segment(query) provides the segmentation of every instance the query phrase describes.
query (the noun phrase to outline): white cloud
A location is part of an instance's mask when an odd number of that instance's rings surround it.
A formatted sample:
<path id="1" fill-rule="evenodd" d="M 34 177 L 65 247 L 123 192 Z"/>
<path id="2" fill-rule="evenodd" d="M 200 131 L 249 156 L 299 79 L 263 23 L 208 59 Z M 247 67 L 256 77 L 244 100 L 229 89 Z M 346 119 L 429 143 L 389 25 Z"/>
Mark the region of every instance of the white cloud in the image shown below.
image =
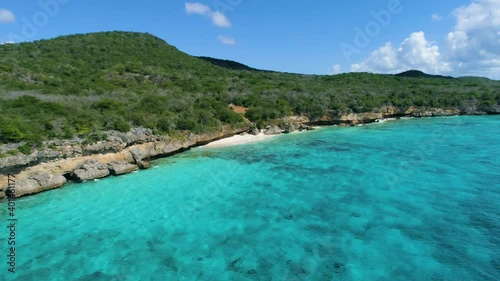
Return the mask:
<path id="1" fill-rule="evenodd" d="M 451 70 L 449 65 L 439 51 L 439 47 L 435 44 L 426 40 L 424 32 L 423 31 L 413 33 L 400 44 L 398 48 L 393 47 L 391 43 L 387 43 L 382 47 L 374 51 L 367 59 L 360 63 L 351 65 L 351 71 L 360 72 L 358 71 L 391 73 L 395 73 L 411 69 L 417 69 L 429 73 L 436 74 L 447 73 Z"/>
<path id="2" fill-rule="evenodd" d="M 402 68 L 398 62 L 397 55 L 397 51 L 390 43 L 386 43 L 384 46 L 375 51 L 364 61 L 360 63 L 351 65 L 351 71 L 358 72 L 364 71 L 369 72 L 399 72 Z"/>
<path id="3" fill-rule="evenodd" d="M 231 27 L 231 23 L 229 19 L 223 14 L 220 12 L 216 11 L 212 11 L 212 9 L 208 6 L 197 2 L 195 3 L 186 3 L 185 5 L 185 9 L 187 14 L 194 14 L 203 15 L 209 17 L 212 21 L 213 24 L 219 27 L 223 27 L 226 28 Z"/>
<path id="4" fill-rule="evenodd" d="M 11 23 L 15 22 L 15 18 L 14 14 L 10 11 L 5 9 L 0 9 L 0 24 L 5 23 Z"/>
<path id="5" fill-rule="evenodd" d="M 236 40 L 232 37 L 226 37 L 221 35 L 217 38 L 219 38 L 219 40 L 222 44 L 229 45 L 236 45 Z"/>
<path id="6" fill-rule="evenodd" d="M 213 12 L 211 15 L 212 20 L 214 24 L 215 25 L 221 27 L 231 27 L 231 23 L 227 17 L 221 13 L 219 12 Z"/>
<path id="7" fill-rule="evenodd" d="M 0 45 L 11 44 L 15 44 L 15 42 L 13 41 L 6 41 L 4 42 L 0 42 Z"/>
<path id="8" fill-rule="evenodd" d="M 199 3 L 186 3 L 185 5 L 186 13 L 190 14 L 194 14 L 207 15 L 211 13 L 211 9 L 206 5 Z"/>
<path id="9" fill-rule="evenodd" d="M 431 20 L 434 21 L 439 21 L 443 19 L 443 17 L 438 14 L 432 14 L 431 16 Z"/>
<path id="10" fill-rule="evenodd" d="M 342 70 L 341 65 L 337 64 L 333 66 L 329 69 L 328 74 L 330 75 L 334 75 L 342 73 Z"/>
<path id="11" fill-rule="evenodd" d="M 466 75 L 483 75 L 500 78 L 500 0 L 482 0 L 473 2 L 469 5 L 460 7 L 454 10 L 453 14 L 456 19 L 456 24 L 453 30 L 446 36 L 446 44 L 451 61 L 452 60 L 457 71 Z"/>
<path id="12" fill-rule="evenodd" d="M 452 12 L 456 20 L 456 24 L 444 39 L 444 44 L 440 47 L 437 43 L 428 41 L 423 31 L 413 33 L 395 48 L 390 42 L 372 52 L 364 61 L 351 65 L 351 71 L 362 71 L 384 73 L 395 73 L 410 69 L 415 69 L 434 74 L 441 74 L 457 76 L 472 75 L 483 76 L 500 80 L 500 0 L 474 0 L 468 5 L 457 8 Z"/>

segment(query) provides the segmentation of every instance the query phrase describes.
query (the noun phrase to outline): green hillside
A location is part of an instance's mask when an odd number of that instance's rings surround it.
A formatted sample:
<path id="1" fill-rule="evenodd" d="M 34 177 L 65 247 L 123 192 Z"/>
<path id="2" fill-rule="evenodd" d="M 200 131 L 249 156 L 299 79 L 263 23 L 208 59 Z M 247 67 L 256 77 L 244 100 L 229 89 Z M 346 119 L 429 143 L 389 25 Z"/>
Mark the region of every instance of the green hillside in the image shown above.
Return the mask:
<path id="1" fill-rule="evenodd" d="M 209 62 L 214 65 L 233 70 L 242 70 L 259 71 L 263 71 L 265 70 L 261 70 L 250 67 L 241 63 L 229 60 L 220 59 L 208 57 L 200 56 L 196 58 L 198 58 L 206 61 Z"/>
<path id="2" fill-rule="evenodd" d="M 444 77 L 403 77 L 362 73 L 355 73 L 330 76 L 306 75 L 270 72 L 246 69 L 239 64 L 232 63 L 227 67 L 214 64 L 222 61 L 196 58 L 180 51 L 158 38 L 148 34 L 124 32 L 107 32 L 82 35 L 74 35 L 28 43 L 0 45 L 0 143 L 26 141 L 34 145 L 47 138 L 70 138 L 78 135 L 91 141 L 99 140 L 101 130 L 115 130 L 126 131 L 135 126 L 151 127 L 156 133 L 175 135 L 184 130 L 197 133 L 218 129 L 222 124 L 234 124 L 242 121 L 243 117 L 227 109 L 230 103 L 249 107 L 246 117 L 260 125 L 277 118 L 293 114 L 306 114 L 313 118 L 321 116 L 327 110 L 351 110 L 355 112 L 371 111 L 380 106 L 392 105 L 404 108 L 411 105 L 436 107 L 445 106 L 460 107 L 474 105 L 485 108 L 500 102 L 500 82 L 482 78 L 448 79 Z"/>

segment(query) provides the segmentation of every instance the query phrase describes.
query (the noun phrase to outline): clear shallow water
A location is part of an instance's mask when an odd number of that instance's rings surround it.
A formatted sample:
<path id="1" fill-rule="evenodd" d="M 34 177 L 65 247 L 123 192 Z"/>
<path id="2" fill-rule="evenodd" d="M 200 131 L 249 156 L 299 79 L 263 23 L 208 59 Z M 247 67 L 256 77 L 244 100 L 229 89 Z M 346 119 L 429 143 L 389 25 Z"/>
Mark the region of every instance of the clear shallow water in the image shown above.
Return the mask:
<path id="1" fill-rule="evenodd" d="M 352 128 L 323 128 L 319 131 L 282 136 L 256 144 L 216 149 L 200 148 L 156 162 L 157 168 L 120 177 L 73 185 L 18 200 L 17 274 L 8 274 L 4 257 L 0 263 L 1 276 L 7 280 L 448 280 L 500 280 L 500 117 L 450 117 L 442 118 L 405 120 Z M 6 204 L 1 201 L 0 218 L 5 222 Z M 0 256 L 7 254 L 6 243 L 2 243 Z"/>

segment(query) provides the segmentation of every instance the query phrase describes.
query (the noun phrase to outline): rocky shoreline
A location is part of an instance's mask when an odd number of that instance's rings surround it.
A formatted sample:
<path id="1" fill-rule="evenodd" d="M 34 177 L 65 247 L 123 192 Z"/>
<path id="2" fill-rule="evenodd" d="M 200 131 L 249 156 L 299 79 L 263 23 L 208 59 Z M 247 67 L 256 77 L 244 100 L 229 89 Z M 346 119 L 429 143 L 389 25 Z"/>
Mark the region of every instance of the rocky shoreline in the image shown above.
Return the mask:
<path id="1" fill-rule="evenodd" d="M 80 182 L 111 176 L 116 176 L 124 174 L 140 169 L 146 169 L 150 167 L 149 162 L 154 159 L 168 156 L 217 140 L 235 135 L 250 130 L 250 124 L 246 124 L 239 127 L 224 126 L 220 131 L 200 135 L 190 134 L 181 139 L 173 139 L 169 137 L 153 135 L 152 130 L 143 128 L 136 128 L 127 133 L 123 133 L 112 131 L 107 133 L 107 139 L 93 144 L 86 145 L 77 140 L 67 141 L 52 141 L 45 144 L 45 148 L 33 152 L 29 155 L 19 155 L 7 157 L 0 159 L 0 198 L 4 198 L 8 183 L 7 179 L 8 174 L 15 175 L 16 197 L 25 196 L 60 187 L 69 181 Z"/>
<path id="2" fill-rule="evenodd" d="M 106 132 L 106 139 L 92 144 L 84 144 L 82 140 L 56 140 L 45 143 L 45 148 L 33 152 L 29 155 L 17 155 L 0 158 L 0 199 L 4 197 L 7 189 L 7 174 L 15 175 L 16 185 L 16 197 L 25 196 L 60 187 L 70 181 L 80 182 L 129 173 L 141 169 L 147 169 L 151 160 L 168 156 L 174 154 L 224 138 L 245 132 L 255 134 L 260 132 L 247 123 L 238 127 L 224 126 L 217 132 L 196 135 L 192 134 L 175 139 L 165 136 L 158 136 L 153 134 L 152 130 L 144 128 L 135 128 L 126 134 L 115 131 Z M 387 107 L 367 113 L 360 113 L 327 111 L 325 115 L 315 120 L 310 120 L 305 116 L 292 116 L 278 120 L 277 124 L 263 129 L 265 134 L 279 134 L 302 130 L 310 130 L 314 126 L 332 125 L 349 126 L 371 123 L 384 118 L 449 116 L 458 115 L 473 115 L 500 114 L 500 107 L 497 106 L 492 112 L 485 112 L 465 111 L 455 108 L 449 108 L 445 109 L 437 108 L 426 109 L 410 107 L 405 110 L 400 110 L 394 107 Z M 2 145 L 0 152 L 15 148 L 17 144 Z"/>

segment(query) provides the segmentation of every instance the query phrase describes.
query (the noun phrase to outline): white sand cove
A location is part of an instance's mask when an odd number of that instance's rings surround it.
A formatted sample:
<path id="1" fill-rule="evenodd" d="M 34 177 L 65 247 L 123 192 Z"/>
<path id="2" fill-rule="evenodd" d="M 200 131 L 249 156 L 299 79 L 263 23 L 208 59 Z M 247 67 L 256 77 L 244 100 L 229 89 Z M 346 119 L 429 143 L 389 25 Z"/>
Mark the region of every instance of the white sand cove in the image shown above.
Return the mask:
<path id="1" fill-rule="evenodd" d="M 261 133 L 257 135 L 247 134 L 241 135 L 237 135 L 227 138 L 212 142 L 202 147 L 212 148 L 221 147 L 223 147 L 237 145 L 239 145 L 256 142 L 266 139 L 268 139 L 277 136 L 275 135 L 266 135 L 263 133 Z"/>

